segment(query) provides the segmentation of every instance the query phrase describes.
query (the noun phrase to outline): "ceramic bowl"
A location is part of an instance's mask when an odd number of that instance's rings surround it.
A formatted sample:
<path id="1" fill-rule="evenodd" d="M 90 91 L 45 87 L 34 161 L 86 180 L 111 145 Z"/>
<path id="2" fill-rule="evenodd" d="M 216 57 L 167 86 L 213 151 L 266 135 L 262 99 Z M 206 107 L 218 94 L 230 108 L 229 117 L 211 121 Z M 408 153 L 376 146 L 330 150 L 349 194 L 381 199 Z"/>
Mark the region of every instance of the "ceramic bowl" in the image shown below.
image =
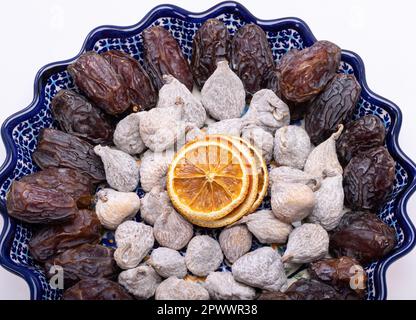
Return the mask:
<path id="1" fill-rule="evenodd" d="M 37 139 L 40 129 L 55 126 L 50 111 L 50 103 L 53 96 L 61 89 L 74 88 L 74 84 L 66 69 L 68 65 L 76 60 L 82 52 L 93 50 L 100 53 L 112 49 L 123 50 L 141 61 L 143 53 L 141 33 L 146 27 L 159 24 L 169 30 L 179 43 L 186 57 L 190 59 L 192 51 L 192 42 L 194 34 L 204 21 L 210 18 L 217 18 L 223 20 L 232 34 L 244 24 L 255 23 L 262 27 L 266 33 L 276 62 L 284 53 L 293 48 L 299 49 L 312 45 L 316 40 L 306 23 L 297 18 L 284 18 L 272 20 L 262 20 L 255 17 L 243 6 L 235 2 L 223 2 L 201 13 L 193 13 L 172 5 L 161 5 L 150 11 L 139 23 L 129 27 L 102 26 L 95 29 L 88 35 L 79 54 L 71 59 L 46 65 L 36 74 L 34 99 L 28 107 L 8 118 L 2 126 L 1 131 L 7 154 L 6 159 L 0 171 L 0 208 L 4 223 L 0 238 L 0 261 L 2 266 L 25 279 L 29 286 L 31 299 L 59 299 L 62 292 L 51 288 L 45 278 L 43 270 L 30 256 L 27 245 L 32 235 L 31 227 L 8 216 L 5 204 L 5 197 L 12 181 L 38 170 L 31 156 L 37 145 Z M 396 161 L 396 176 L 394 188 L 387 202 L 378 213 L 380 218 L 396 229 L 397 243 L 395 249 L 382 259 L 366 266 L 368 281 L 367 299 L 387 299 L 386 270 L 391 263 L 411 250 L 415 243 L 415 230 L 406 212 L 406 204 L 415 187 L 415 165 L 402 151 L 397 143 L 402 119 L 401 111 L 395 104 L 371 91 L 366 84 L 364 65 L 360 57 L 351 51 L 343 50 L 339 72 L 355 74 L 362 88 L 361 96 L 354 113 L 355 119 L 367 114 L 374 114 L 382 120 L 386 128 L 386 146 Z M 102 244 L 112 246 L 114 242 L 111 233 L 105 233 Z M 198 230 L 197 232 L 208 232 L 217 237 L 216 231 Z M 270 206 L 267 198 L 262 205 L 264 209 Z M 336 43 L 338 39 L 329 39 Z M 144 195 L 139 188 L 139 195 Z M 229 268 L 224 264 L 222 268 Z"/>

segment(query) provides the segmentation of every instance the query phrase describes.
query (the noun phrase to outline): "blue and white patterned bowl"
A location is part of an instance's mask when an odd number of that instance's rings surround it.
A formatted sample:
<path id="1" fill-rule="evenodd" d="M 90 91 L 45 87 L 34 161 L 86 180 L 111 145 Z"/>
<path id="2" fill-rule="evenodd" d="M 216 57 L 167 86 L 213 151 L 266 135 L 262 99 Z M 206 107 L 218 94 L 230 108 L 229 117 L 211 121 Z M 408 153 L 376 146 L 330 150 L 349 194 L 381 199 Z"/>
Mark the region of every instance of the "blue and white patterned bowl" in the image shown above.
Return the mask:
<path id="1" fill-rule="evenodd" d="M 0 263 L 7 269 L 24 278 L 28 283 L 32 299 L 60 299 L 61 292 L 51 288 L 46 281 L 42 269 L 36 264 L 28 253 L 27 244 L 32 234 L 31 227 L 8 216 L 5 204 L 6 193 L 13 180 L 38 170 L 31 156 L 36 147 L 38 134 L 41 128 L 55 126 L 50 111 L 50 100 L 61 89 L 75 88 L 73 82 L 66 70 L 67 65 L 75 61 L 80 54 L 88 50 L 103 52 L 112 49 L 123 50 L 141 61 L 143 52 L 141 33 L 145 28 L 154 25 L 161 25 L 169 30 L 177 40 L 187 58 L 191 56 L 193 36 L 202 23 L 209 18 L 217 18 L 223 20 L 232 34 L 241 26 L 248 23 L 256 23 L 265 30 L 276 61 L 291 48 L 302 48 L 312 45 L 316 40 L 309 28 L 302 20 L 295 18 L 286 18 L 274 20 L 259 20 L 241 5 L 235 2 L 223 2 L 202 13 L 193 13 L 172 5 L 161 5 L 152 10 L 137 24 L 127 27 L 104 26 L 94 29 L 87 37 L 79 54 L 71 59 L 46 65 L 36 74 L 34 99 L 28 107 L 7 119 L 1 128 L 1 132 L 7 151 L 6 160 L 0 170 L 0 210 L 4 220 L 4 226 L 0 238 Z M 396 248 L 381 260 L 366 267 L 368 275 L 368 299 L 385 299 L 387 295 L 386 288 L 386 269 L 391 263 L 411 250 L 415 243 L 415 230 L 406 212 L 406 204 L 415 188 L 416 182 L 415 176 L 416 170 L 415 164 L 403 153 L 398 144 L 398 136 L 400 129 L 402 116 L 398 107 L 393 103 L 375 94 L 368 88 L 365 78 L 364 65 L 360 57 L 352 52 L 343 50 L 340 72 L 354 73 L 362 87 L 361 96 L 354 115 L 357 118 L 367 114 L 375 114 L 384 122 L 387 131 L 386 144 L 391 154 L 397 162 L 395 184 L 390 199 L 380 211 L 379 216 L 387 223 L 395 228 L 398 240 Z M 104 245 L 112 245 L 111 233 L 103 238 Z M 262 206 L 269 207 L 267 198 Z"/>

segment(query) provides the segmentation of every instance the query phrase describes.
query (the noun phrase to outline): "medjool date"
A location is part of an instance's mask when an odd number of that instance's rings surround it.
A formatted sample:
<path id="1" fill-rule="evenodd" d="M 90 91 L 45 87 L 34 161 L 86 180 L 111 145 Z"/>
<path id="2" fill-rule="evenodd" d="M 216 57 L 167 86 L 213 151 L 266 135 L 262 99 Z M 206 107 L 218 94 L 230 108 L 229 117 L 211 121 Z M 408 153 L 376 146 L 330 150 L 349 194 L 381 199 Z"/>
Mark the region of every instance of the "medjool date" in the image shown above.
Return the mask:
<path id="1" fill-rule="evenodd" d="M 44 170 L 25 176 L 21 179 L 19 181 L 39 186 L 46 189 L 52 189 L 69 195 L 76 201 L 78 208 L 88 208 L 91 204 L 93 191 L 94 193 L 93 185 L 90 178 L 76 170 L 68 168 L 61 168 L 51 167 Z"/>
<path id="2" fill-rule="evenodd" d="M 83 245 L 67 250 L 50 260 L 46 262 L 45 267 L 46 274 L 49 278 L 54 275 L 49 272 L 53 266 L 62 266 L 64 273 L 64 283 L 65 287 L 68 287 L 83 279 L 92 278 L 102 278 L 115 279 L 118 269 L 113 257 L 114 250 L 97 244 L 83 244 Z"/>
<path id="3" fill-rule="evenodd" d="M 265 33 L 260 27 L 254 24 L 248 24 L 238 29 L 233 38 L 231 45 L 231 64 L 232 68 L 242 81 L 248 98 L 261 89 L 268 88 L 270 75 L 268 74 L 273 72 L 275 67 L 272 52 Z"/>
<path id="4" fill-rule="evenodd" d="M 133 300 L 133 299 L 122 286 L 115 282 L 104 278 L 89 278 L 87 279 L 83 279 L 73 286 L 65 291 L 63 295 L 63 300 Z"/>
<path id="5" fill-rule="evenodd" d="M 372 210 L 376 210 L 380 208 L 386 199 L 389 193 L 392 189 L 395 177 L 395 162 L 385 147 L 378 147 L 368 151 L 365 153 L 354 156 L 344 170 L 344 178 L 343 182 L 346 205 L 350 208 L 355 209 Z"/>
<path id="6" fill-rule="evenodd" d="M 190 67 L 187 60 L 185 58 L 178 43 L 169 32 L 169 31 L 160 26 L 154 26 L 143 31 L 144 59 L 146 69 L 152 78 L 157 89 L 160 89 L 163 85 L 163 75 L 172 75 L 186 86 L 191 92 L 193 85 L 193 79 Z"/>
<path id="7" fill-rule="evenodd" d="M 364 296 L 367 278 L 366 273 L 359 263 L 354 259 L 344 256 L 341 257 L 325 259 L 315 262 L 310 265 L 308 270 L 311 277 L 334 286 L 337 289 L 342 291 L 353 290 L 360 297 Z"/>
<path id="8" fill-rule="evenodd" d="M 367 212 L 354 211 L 345 214 L 337 228 L 330 234 L 330 250 L 336 257 L 347 256 L 355 259 L 360 263 L 365 264 L 381 258 L 388 253 L 395 247 L 396 239 L 395 230 L 379 219 L 375 214 Z"/>
<path id="9" fill-rule="evenodd" d="M 81 55 L 76 62 L 68 66 L 68 71 L 74 80 L 75 83 L 78 87 L 88 98 L 105 112 L 111 115 L 117 115 L 126 111 L 130 105 L 129 96 L 121 78 L 107 60 L 103 57 L 95 52 L 90 51 Z"/>
<path id="10" fill-rule="evenodd" d="M 84 174 L 90 176 L 93 182 L 105 181 L 105 172 L 100 158 L 94 153 L 93 146 L 87 142 L 76 137 L 58 130 L 46 128 L 40 132 L 37 148 L 32 156 L 33 159 L 39 167 L 43 169 L 51 167 L 62 167 L 75 169 Z"/>
<path id="11" fill-rule="evenodd" d="M 385 128 L 380 118 L 374 115 L 367 115 L 354 121 L 347 123 L 343 132 L 337 141 L 336 146 L 338 156 L 340 163 L 344 166 L 346 166 L 352 157 L 360 153 L 364 153 L 373 148 L 381 146 L 384 144 L 385 134 Z"/>
<path id="12" fill-rule="evenodd" d="M 316 280 L 304 279 L 300 279 L 292 284 L 284 293 L 289 297 L 289 300 L 342 300 L 342 296 L 332 287 L 329 285 Z"/>
<path id="13" fill-rule="evenodd" d="M 86 99 L 82 96 L 70 90 L 61 90 L 52 100 L 51 107 L 51 111 L 54 118 L 58 123 L 60 128 L 64 131 L 77 137 L 82 138 L 93 144 L 111 142 L 113 133 L 113 127 L 109 120 L 99 109 L 95 107 Z"/>
<path id="14" fill-rule="evenodd" d="M 282 57 L 277 66 L 279 82 L 279 88 L 283 97 L 290 101 L 298 103 L 309 101 L 322 92 L 327 84 L 335 75 L 340 63 L 341 55 L 341 49 L 334 44 L 328 41 L 318 41 L 310 47 L 301 50 L 293 49 L 288 52 Z"/>
<path id="15" fill-rule="evenodd" d="M 227 28 L 223 22 L 217 19 L 208 19 L 197 31 L 193 40 L 193 44 L 191 66 L 194 79 L 198 87 L 201 89 L 207 80 L 215 70 L 217 66 L 217 62 L 223 60 L 229 60 L 231 35 L 229 33 Z"/>
<path id="16" fill-rule="evenodd" d="M 361 91 L 361 87 L 353 75 L 341 74 L 337 74 L 329 83 L 321 94 L 315 99 L 311 103 L 305 116 L 305 128 L 311 139 L 312 143 L 316 145 L 327 139 L 332 133 L 336 131 L 338 125 L 347 122 L 351 118 L 353 110 L 358 100 Z"/>
<path id="17" fill-rule="evenodd" d="M 106 59 L 123 81 L 123 83 L 126 88 L 128 97 L 130 101 L 130 107 L 134 112 L 146 110 L 153 108 L 156 104 L 157 100 L 157 93 L 150 78 L 139 62 L 124 52 L 115 50 L 109 50 L 101 55 Z"/>
<path id="18" fill-rule="evenodd" d="M 87 243 L 93 244 L 99 242 L 101 229 L 101 224 L 94 212 L 87 210 L 79 210 L 73 221 L 63 224 L 45 227 L 36 232 L 29 243 L 29 250 L 32 256 L 38 261 L 45 261 L 49 259 L 53 256 L 71 248 Z"/>
<path id="19" fill-rule="evenodd" d="M 13 182 L 7 196 L 6 202 L 8 214 L 13 217 L 28 223 L 53 224 L 68 221 L 74 218 L 77 213 L 77 208 L 74 199 L 69 195 L 53 189 L 47 189 L 37 185 L 18 181 L 13 181 Z"/>

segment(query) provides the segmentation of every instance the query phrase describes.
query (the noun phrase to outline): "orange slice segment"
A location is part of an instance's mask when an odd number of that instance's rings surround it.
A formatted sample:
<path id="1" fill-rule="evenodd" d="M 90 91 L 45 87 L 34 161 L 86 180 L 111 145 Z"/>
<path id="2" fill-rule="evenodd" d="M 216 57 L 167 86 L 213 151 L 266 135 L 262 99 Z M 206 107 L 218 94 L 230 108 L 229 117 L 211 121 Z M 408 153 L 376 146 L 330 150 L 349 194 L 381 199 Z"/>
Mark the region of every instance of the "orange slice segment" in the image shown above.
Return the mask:
<path id="1" fill-rule="evenodd" d="M 220 219 L 209 221 L 192 218 L 188 220 L 192 223 L 201 227 L 214 228 L 219 228 L 230 224 L 238 220 L 245 215 L 253 211 L 253 207 L 259 198 L 258 188 L 262 185 L 259 181 L 260 177 L 259 170 L 255 157 L 255 150 L 252 149 L 249 144 L 242 139 L 224 135 L 211 135 L 204 138 L 206 140 L 215 140 L 231 142 L 235 148 L 239 150 L 244 155 L 247 160 L 246 165 L 250 173 L 249 175 L 250 185 L 248 192 L 244 201 L 240 205 L 227 215 Z M 263 198 L 260 199 L 260 204 Z M 267 183 L 266 185 L 266 192 L 267 190 Z M 267 173 L 267 167 L 266 169 L 266 175 Z"/>
<path id="2" fill-rule="evenodd" d="M 250 211 L 253 212 L 259 207 L 267 193 L 268 189 L 269 179 L 268 171 L 266 163 L 260 152 L 251 144 L 245 140 L 241 138 L 237 137 L 232 137 L 232 138 L 242 142 L 253 152 L 256 161 L 256 165 L 259 177 L 258 182 L 258 191 L 257 197 Z"/>
<path id="3" fill-rule="evenodd" d="M 176 155 L 169 168 L 167 178 L 167 189 L 171 200 L 176 209 L 187 218 L 208 221 L 219 219 L 225 216 L 241 204 L 244 200 L 248 191 L 249 185 L 249 171 L 246 165 L 246 160 L 240 152 L 234 148 L 231 142 L 226 143 L 216 140 L 205 140 L 193 141 L 185 145 Z"/>

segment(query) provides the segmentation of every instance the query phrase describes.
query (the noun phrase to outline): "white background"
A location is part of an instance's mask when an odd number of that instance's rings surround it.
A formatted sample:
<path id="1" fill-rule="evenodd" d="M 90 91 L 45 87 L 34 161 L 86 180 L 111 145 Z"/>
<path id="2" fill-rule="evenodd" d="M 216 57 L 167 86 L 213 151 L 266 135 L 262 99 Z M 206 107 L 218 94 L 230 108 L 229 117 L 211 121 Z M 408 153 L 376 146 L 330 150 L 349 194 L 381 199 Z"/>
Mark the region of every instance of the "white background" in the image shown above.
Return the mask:
<path id="1" fill-rule="evenodd" d="M 368 84 L 371 89 L 399 105 L 403 113 L 403 124 L 399 140 L 403 149 L 412 159 L 416 159 L 415 139 L 416 135 L 416 108 L 415 104 L 416 84 L 415 34 L 416 30 L 415 16 L 416 6 L 414 1 L 351 0 L 347 1 L 253 0 L 240 0 L 256 17 L 266 19 L 293 16 L 298 17 L 307 22 L 317 38 L 331 40 L 343 48 L 352 50 L 360 55 L 365 62 Z M 103 24 L 128 25 L 136 23 L 154 6 L 168 1 L 134 1 L 88 1 L 38 0 L 36 1 L 4 1 L 0 10 L 0 122 L 2 123 L 8 116 L 25 107 L 31 102 L 33 95 L 33 81 L 37 70 L 47 63 L 70 58 L 77 54 L 88 32 L 95 27 Z M 391 265 L 387 273 L 388 299 L 416 299 L 416 250 Z M 0 268 L 0 299 L 27 299 L 29 295 L 28 287 L 23 280 Z M 170 2 L 192 11 L 204 11 L 219 1 L 172 0 Z M 416 221 L 416 201 L 414 196 L 408 204 L 409 215 Z M 3 162 L 5 156 L 4 145 L 0 143 L 0 161 Z M 0 229 L 3 222 L 0 217 Z"/>

